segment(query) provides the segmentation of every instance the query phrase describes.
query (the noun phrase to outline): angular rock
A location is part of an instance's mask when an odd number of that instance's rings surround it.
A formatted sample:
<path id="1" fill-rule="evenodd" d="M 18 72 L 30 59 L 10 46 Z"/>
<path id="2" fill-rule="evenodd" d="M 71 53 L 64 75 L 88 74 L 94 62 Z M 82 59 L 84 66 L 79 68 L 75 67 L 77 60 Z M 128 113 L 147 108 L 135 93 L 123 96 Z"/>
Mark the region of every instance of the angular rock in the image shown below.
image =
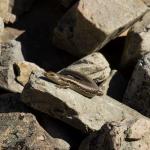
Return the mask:
<path id="1" fill-rule="evenodd" d="M 77 61 L 70 65 L 65 69 L 67 69 L 79 72 L 89 77 L 99 83 L 101 83 L 101 82 L 106 80 L 109 76 L 111 71 L 109 64 L 105 57 L 100 53 L 98 52 L 94 52 L 96 53 L 93 53 Z M 65 70 L 64 68 L 62 71 Z"/>
<path id="2" fill-rule="evenodd" d="M 0 76 L 0 87 L 6 89 L 10 91 L 17 92 L 21 92 L 23 88 L 23 86 L 16 81 L 16 77 L 15 73 L 16 73 L 14 69 L 14 63 L 19 61 L 23 61 L 24 59 L 21 49 L 21 47 L 20 43 L 14 40 L 10 40 L 12 41 L 5 42 L 0 44 Z"/>
<path id="3" fill-rule="evenodd" d="M 6 42 L 11 40 L 15 40 L 16 39 L 24 33 L 26 31 L 17 29 L 10 27 L 5 27 L 2 33 L 1 35 L 0 33 L 0 42 Z"/>
<path id="4" fill-rule="evenodd" d="M 90 0 L 81 0 L 75 4 L 66 14 L 60 21 L 55 29 L 53 40 L 53 43 L 58 47 L 65 50 L 73 55 L 82 56 L 99 50 L 111 40 L 115 38 L 129 27 L 141 17 L 147 10 L 147 8 L 145 4 L 140 0 L 109 0 L 111 1 L 97 0 L 92 1 Z"/>
<path id="5" fill-rule="evenodd" d="M 150 135 L 150 120 L 145 118 L 138 118 L 140 119 L 130 120 L 126 120 L 119 122 L 111 122 L 104 125 L 100 131 L 91 135 L 84 140 L 81 144 L 79 150 L 107 150 L 105 149 L 112 150 L 136 150 L 149 150 L 150 148 L 150 139 L 149 141 Z"/>
<path id="6" fill-rule="evenodd" d="M 70 125 L 84 132 L 89 132 L 99 130 L 104 123 L 110 121 L 122 120 L 124 118 L 135 118 L 141 116 L 141 114 L 140 114 L 128 107 L 111 98 L 107 96 L 96 96 L 91 99 L 83 96 L 80 94 L 68 88 L 67 89 L 65 88 L 59 87 L 55 84 L 48 81 L 43 77 L 41 75 L 40 79 L 37 75 L 32 74 L 29 81 L 26 85 L 21 95 L 22 99 L 23 102 L 32 107 L 42 112 L 46 113 L 55 118 L 57 118 Z"/>
<path id="7" fill-rule="evenodd" d="M 149 43 L 150 39 L 150 12 L 149 10 L 139 22 L 135 23 L 133 27 L 129 30 L 126 41 L 123 53 L 121 62 L 121 66 L 126 67 L 124 66 L 132 65 L 136 64 L 138 59 L 142 57 L 145 54 L 149 52 L 150 52 L 150 47 Z"/>
<path id="8" fill-rule="evenodd" d="M 41 149 L 45 150 L 47 149 L 56 150 L 54 149 L 63 150 L 69 150 L 70 148 L 69 144 L 66 142 L 62 140 L 55 138 L 51 137 L 38 123 L 33 115 L 29 114 L 21 113 L 1 113 L 0 116 L 0 136 L 1 134 L 0 143 L 0 149 L 9 149 L 13 150 L 14 149 Z"/>
<path id="9" fill-rule="evenodd" d="M 16 76 L 16 80 L 23 86 L 25 86 L 26 82 L 27 83 L 32 72 L 39 72 L 43 73 L 44 71 L 45 70 L 41 68 L 35 64 L 30 62 L 24 61 L 20 61 L 22 62 L 15 62 L 14 64 L 17 71 L 18 72 Z"/>
<path id="10" fill-rule="evenodd" d="M 128 84 L 128 86 L 124 95 L 123 102 L 131 107 L 135 109 L 146 116 L 150 117 L 150 82 L 150 53 L 148 53 L 140 60 L 138 62 L 135 68 L 131 78 Z"/>
<path id="11" fill-rule="evenodd" d="M 42 126 L 48 133 L 50 135 L 54 137 L 56 137 L 60 139 L 68 142 L 71 146 L 72 147 L 74 147 L 81 142 L 81 138 L 76 139 L 76 137 L 80 135 L 81 134 L 75 133 L 77 134 L 73 134 L 75 131 L 72 130 L 62 122 L 61 122 L 58 120 L 54 119 L 43 113 L 42 113 L 35 111 L 23 103 L 20 98 L 20 94 L 12 93 L 8 93 L 10 94 L 6 94 L 0 95 L 0 113 L 7 113 L 16 112 L 31 113 L 35 115 L 36 115 L 38 121 Z"/>

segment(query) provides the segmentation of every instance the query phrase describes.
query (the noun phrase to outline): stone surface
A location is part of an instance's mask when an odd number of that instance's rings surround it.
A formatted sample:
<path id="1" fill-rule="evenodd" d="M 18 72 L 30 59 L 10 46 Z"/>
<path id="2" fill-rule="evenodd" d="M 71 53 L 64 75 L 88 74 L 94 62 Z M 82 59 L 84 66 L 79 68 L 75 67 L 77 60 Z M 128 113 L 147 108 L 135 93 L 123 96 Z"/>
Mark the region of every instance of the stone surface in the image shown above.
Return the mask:
<path id="1" fill-rule="evenodd" d="M 34 0 L 27 1 L 25 0 L 1 0 L 0 3 L 0 17 L 2 17 L 5 23 L 14 23 L 16 20 L 16 16 L 19 16 L 25 12 L 29 10 L 34 1 Z"/>
<path id="2" fill-rule="evenodd" d="M 20 42 L 14 41 L 16 40 L 10 40 L 12 41 L 5 42 L 0 44 L 0 73 L 0 87 L 6 89 L 10 91 L 17 92 L 21 92 L 23 88 L 23 86 L 16 81 L 16 77 L 14 68 L 13 64 L 18 61 L 23 61 L 24 59 L 21 49 L 21 47 Z"/>
<path id="3" fill-rule="evenodd" d="M 147 9 L 146 5 L 140 0 L 112 0 L 108 1 L 98 0 L 93 1 L 89 0 L 81 0 L 73 6 L 60 21 L 55 29 L 53 40 L 53 43 L 58 47 L 65 50 L 70 53 L 74 55 L 81 56 L 91 53 L 100 49 L 110 41 L 116 37 L 124 31 L 140 18 L 145 12 Z"/>
<path id="4" fill-rule="evenodd" d="M 149 7 L 150 7 L 150 0 L 143 0 L 144 3 Z"/>
<path id="5" fill-rule="evenodd" d="M 98 52 L 94 52 L 96 53 L 91 54 L 87 56 L 86 56 L 70 65 L 65 69 L 67 69 L 71 70 L 76 71 L 85 75 L 96 81 L 99 85 L 100 89 L 101 87 L 101 82 L 105 81 L 110 75 L 111 70 L 108 62 L 104 56 L 100 53 Z M 103 86 L 103 90 L 105 87 L 106 86 Z M 62 71 L 65 70 L 64 68 Z"/>
<path id="6" fill-rule="evenodd" d="M 66 89 L 67 88 L 58 87 L 58 85 L 52 83 L 41 76 L 40 75 L 40 79 L 37 75 L 32 74 L 28 83 L 25 87 L 22 93 L 22 101 L 28 105 L 42 112 L 46 113 L 55 118 L 57 118 L 70 125 L 84 132 L 89 132 L 99 130 L 104 123 L 110 121 L 122 120 L 124 118 L 135 118 L 141 116 L 140 114 L 128 107 L 107 96 L 96 96 L 91 99 L 88 98 L 83 96 L 76 92 L 68 88 Z"/>
<path id="7" fill-rule="evenodd" d="M 121 66 L 126 67 L 124 66 L 132 65 L 136 64 L 138 59 L 142 57 L 145 54 L 149 52 L 150 52 L 150 47 L 149 43 L 150 39 L 150 12 L 149 10 L 139 22 L 135 23 L 133 27 L 129 30 L 126 41 L 123 53 L 121 62 Z"/>
<path id="8" fill-rule="evenodd" d="M 32 72 L 39 72 L 43 73 L 44 71 L 45 70 L 41 68 L 35 64 L 30 62 L 24 61 L 20 61 L 22 62 L 15 62 L 14 65 L 17 71 L 18 72 L 16 76 L 16 80 L 23 86 L 25 86 L 26 82 L 27 83 Z"/>
<path id="9" fill-rule="evenodd" d="M 45 149 L 57 150 L 55 149 L 62 150 L 69 150 L 70 148 L 69 144 L 66 142 L 60 139 L 54 138 L 47 133 L 38 123 L 33 115 L 29 114 L 21 113 L 1 113 L 0 116 L 0 135 L 1 133 L 0 142 L 0 149 L 9 149 L 13 150 L 14 149 L 40 149 L 47 150 Z"/>
<path id="10" fill-rule="evenodd" d="M 31 113 L 35 115 L 37 119 L 40 124 L 48 133 L 50 135 L 53 137 L 57 137 L 57 139 L 60 139 L 66 141 L 71 145 L 71 147 L 76 149 L 80 143 L 82 139 L 80 132 L 75 131 L 70 127 L 68 126 L 64 123 L 58 120 L 54 119 L 43 113 L 41 113 L 32 109 L 23 103 L 20 99 L 20 94 L 12 93 L 8 93 L 10 94 L 6 94 L 0 95 L 0 113 L 9 113 L 16 112 Z M 80 136 L 80 139 L 79 137 L 77 136 Z M 78 140 L 77 138 L 78 137 Z"/>
<path id="11" fill-rule="evenodd" d="M 131 78 L 128 84 L 128 86 L 124 95 L 123 102 L 133 108 L 137 110 L 141 113 L 149 117 L 150 117 L 150 82 L 150 53 L 146 54 L 141 60 L 139 60 L 135 68 Z"/>
<path id="12" fill-rule="evenodd" d="M 20 36 L 26 31 L 17 29 L 10 27 L 5 27 L 3 31 L 0 35 L 0 43 L 6 42 L 12 40 L 14 40 L 20 37 Z"/>
<path id="13" fill-rule="evenodd" d="M 81 144 L 79 150 L 134 150 L 149 150 L 150 148 L 150 139 L 149 141 L 150 135 L 150 120 L 145 118 L 139 118 L 141 119 L 130 120 L 126 120 L 118 122 L 111 122 L 104 125 L 99 132 L 96 133 L 91 135 L 84 140 Z"/>

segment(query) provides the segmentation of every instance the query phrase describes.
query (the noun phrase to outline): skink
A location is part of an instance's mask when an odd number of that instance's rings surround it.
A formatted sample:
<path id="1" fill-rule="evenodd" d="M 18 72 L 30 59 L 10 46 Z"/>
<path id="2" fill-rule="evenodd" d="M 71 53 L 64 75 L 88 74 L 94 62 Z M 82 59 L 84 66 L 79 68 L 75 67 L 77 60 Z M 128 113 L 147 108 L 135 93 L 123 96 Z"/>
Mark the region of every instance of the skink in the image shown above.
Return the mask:
<path id="1" fill-rule="evenodd" d="M 69 70 L 65 70 L 60 73 L 56 73 L 51 71 L 47 72 L 44 73 L 45 77 L 48 78 L 48 79 L 56 84 L 57 84 L 65 88 L 69 88 L 89 98 L 91 98 L 95 96 L 95 95 L 102 96 L 103 94 L 103 93 L 99 88 L 95 82 L 91 79 L 84 75 L 75 71 Z"/>

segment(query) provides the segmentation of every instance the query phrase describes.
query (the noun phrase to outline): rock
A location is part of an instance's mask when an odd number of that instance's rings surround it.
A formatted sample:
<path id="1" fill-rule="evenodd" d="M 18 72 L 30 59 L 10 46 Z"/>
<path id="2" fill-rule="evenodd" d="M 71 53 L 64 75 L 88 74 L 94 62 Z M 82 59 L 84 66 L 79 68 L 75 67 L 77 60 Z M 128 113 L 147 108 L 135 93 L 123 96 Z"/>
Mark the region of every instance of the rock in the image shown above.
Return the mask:
<path id="1" fill-rule="evenodd" d="M 0 43 L 10 41 L 10 40 L 14 40 L 20 37 L 25 31 L 17 29 L 10 27 L 5 27 L 3 31 L 0 35 Z"/>
<path id="2" fill-rule="evenodd" d="M 53 42 L 55 45 L 61 49 L 63 49 L 72 54 L 78 56 L 82 56 L 99 50 L 111 40 L 115 38 L 129 27 L 139 19 L 147 10 L 148 9 L 141 0 L 112 0 L 108 2 L 109 1 L 97 0 L 93 1 L 89 0 L 81 0 L 73 6 L 60 21 L 55 29 L 54 33 Z"/>
<path id="3" fill-rule="evenodd" d="M 0 3 L 0 17 L 2 17 L 5 23 L 14 23 L 16 20 L 16 16 L 20 16 L 21 15 L 25 12 L 28 11 L 32 4 L 33 4 L 34 0 L 27 1 L 25 0 L 1 0 Z"/>
<path id="4" fill-rule="evenodd" d="M 20 62 L 15 62 L 14 64 L 16 69 L 18 73 L 17 72 L 16 80 L 23 86 L 25 86 L 26 82 L 27 83 L 32 72 L 36 72 L 38 71 L 42 73 L 44 72 L 44 69 L 41 68 L 35 64 L 30 62 L 24 61 Z"/>
<path id="5" fill-rule="evenodd" d="M 70 148 L 69 144 L 66 142 L 60 139 L 56 138 L 54 138 L 47 133 L 38 123 L 33 115 L 29 114 L 21 113 L 1 113 L 0 116 L 0 131 L 1 135 L 0 142 L 0 149 L 43 149 L 47 149 L 56 150 L 54 149 L 63 150 L 69 150 Z"/>
<path id="6" fill-rule="evenodd" d="M 150 11 L 144 15 L 144 16 L 141 21 L 137 22 L 129 31 L 127 37 L 124 49 L 121 62 L 121 66 L 124 67 L 129 65 L 133 65 L 132 66 L 137 63 L 137 60 L 143 56 L 145 54 L 149 52 L 150 52 L 150 47 L 149 43 L 150 39 Z"/>
<path id="7" fill-rule="evenodd" d="M 79 136 L 77 141 L 76 137 L 80 135 L 81 136 L 79 132 L 76 132 L 76 134 L 74 134 L 75 131 L 67 126 L 67 125 L 62 122 L 61 122 L 58 120 L 54 119 L 43 113 L 41 113 L 32 109 L 23 103 L 20 99 L 20 94 L 12 93 L 8 93 L 10 94 L 6 94 L 0 95 L 0 113 L 17 112 L 31 113 L 35 115 L 37 119 L 40 124 L 48 133 L 50 135 L 54 137 L 56 137 L 60 139 L 68 142 L 71 146 L 72 147 L 74 147 L 81 142 L 82 138 L 79 138 Z"/>
<path id="8" fill-rule="evenodd" d="M 123 102 L 131 107 L 135 109 L 146 116 L 150 117 L 150 105 L 149 107 L 150 99 L 150 66 L 150 53 L 148 53 L 140 60 L 138 62 L 135 68 L 131 78 L 128 84 L 128 86 L 124 95 Z"/>
<path id="9" fill-rule="evenodd" d="M 149 150 L 150 148 L 150 139 L 149 141 L 150 135 L 150 120 L 145 118 L 140 118 L 138 119 L 130 120 L 126 120 L 119 122 L 111 122 L 107 123 L 102 127 L 100 131 L 91 135 L 84 140 L 81 144 L 79 150 L 107 150 L 105 149 L 114 150 L 124 150 L 122 149 L 129 150 Z"/>
<path id="10" fill-rule="evenodd" d="M 101 83 L 107 79 L 109 77 L 111 70 L 108 62 L 102 54 L 98 52 L 94 52 L 96 53 L 93 53 L 77 61 L 70 65 L 65 69 L 67 69 L 71 70 L 76 71 L 85 75 L 90 78 L 94 80 L 98 83 L 100 88 L 101 88 Z M 66 70 L 64 69 L 59 72 Z"/>
<path id="11" fill-rule="evenodd" d="M 3 34 L 4 28 L 4 23 L 2 18 L 0 16 L 0 39 L 1 37 L 2 32 Z"/>
<path id="12" fill-rule="evenodd" d="M 32 107 L 40 111 L 48 114 L 53 117 L 63 121 L 64 122 L 82 131 L 83 132 L 91 132 L 99 130 L 104 123 L 110 121 L 122 120 L 124 118 L 135 118 L 141 116 L 140 114 L 126 106 L 111 98 L 107 96 L 96 96 L 91 99 L 83 96 L 80 94 L 68 88 L 64 88 L 60 87 L 57 85 L 48 81 L 43 77 L 42 76 L 38 77 L 37 75 L 32 74 L 29 81 L 26 85 L 21 95 L 22 98 L 21 98 L 23 102 Z"/>
<path id="13" fill-rule="evenodd" d="M 21 92 L 23 88 L 23 86 L 16 81 L 16 77 L 15 73 L 16 73 L 14 69 L 14 65 L 13 64 L 18 61 L 22 61 L 24 60 L 23 55 L 21 49 L 21 47 L 20 42 L 14 41 L 16 40 L 10 40 L 12 41 L 5 42 L 0 44 L 0 73 L 0 87 L 10 91 L 17 92 Z"/>
<path id="14" fill-rule="evenodd" d="M 104 93 L 105 93 L 109 96 L 117 100 L 122 101 L 123 96 L 127 85 L 127 82 L 123 75 L 118 71 L 116 70 L 112 70 L 110 75 L 108 79 L 101 84 L 101 87 L 105 87 L 101 89 L 104 89 Z"/>

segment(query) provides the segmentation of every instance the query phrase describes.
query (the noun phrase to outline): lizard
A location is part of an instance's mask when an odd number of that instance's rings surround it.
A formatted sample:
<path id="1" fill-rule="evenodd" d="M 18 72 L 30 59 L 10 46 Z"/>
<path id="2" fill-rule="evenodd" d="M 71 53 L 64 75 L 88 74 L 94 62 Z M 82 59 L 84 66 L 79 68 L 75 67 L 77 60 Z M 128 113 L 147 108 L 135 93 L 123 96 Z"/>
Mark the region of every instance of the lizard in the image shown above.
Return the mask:
<path id="1" fill-rule="evenodd" d="M 56 73 L 51 71 L 45 72 L 44 75 L 47 79 L 60 86 L 64 88 L 69 88 L 81 94 L 82 95 L 87 97 L 90 98 L 94 97 L 95 95 L 102 96 L 103 94 L 102 90 L 100 90 L 96 83 L 93 80 L 86 76 L 78 72 L 70 70 L 65 70 L 59 73 Z"/>

